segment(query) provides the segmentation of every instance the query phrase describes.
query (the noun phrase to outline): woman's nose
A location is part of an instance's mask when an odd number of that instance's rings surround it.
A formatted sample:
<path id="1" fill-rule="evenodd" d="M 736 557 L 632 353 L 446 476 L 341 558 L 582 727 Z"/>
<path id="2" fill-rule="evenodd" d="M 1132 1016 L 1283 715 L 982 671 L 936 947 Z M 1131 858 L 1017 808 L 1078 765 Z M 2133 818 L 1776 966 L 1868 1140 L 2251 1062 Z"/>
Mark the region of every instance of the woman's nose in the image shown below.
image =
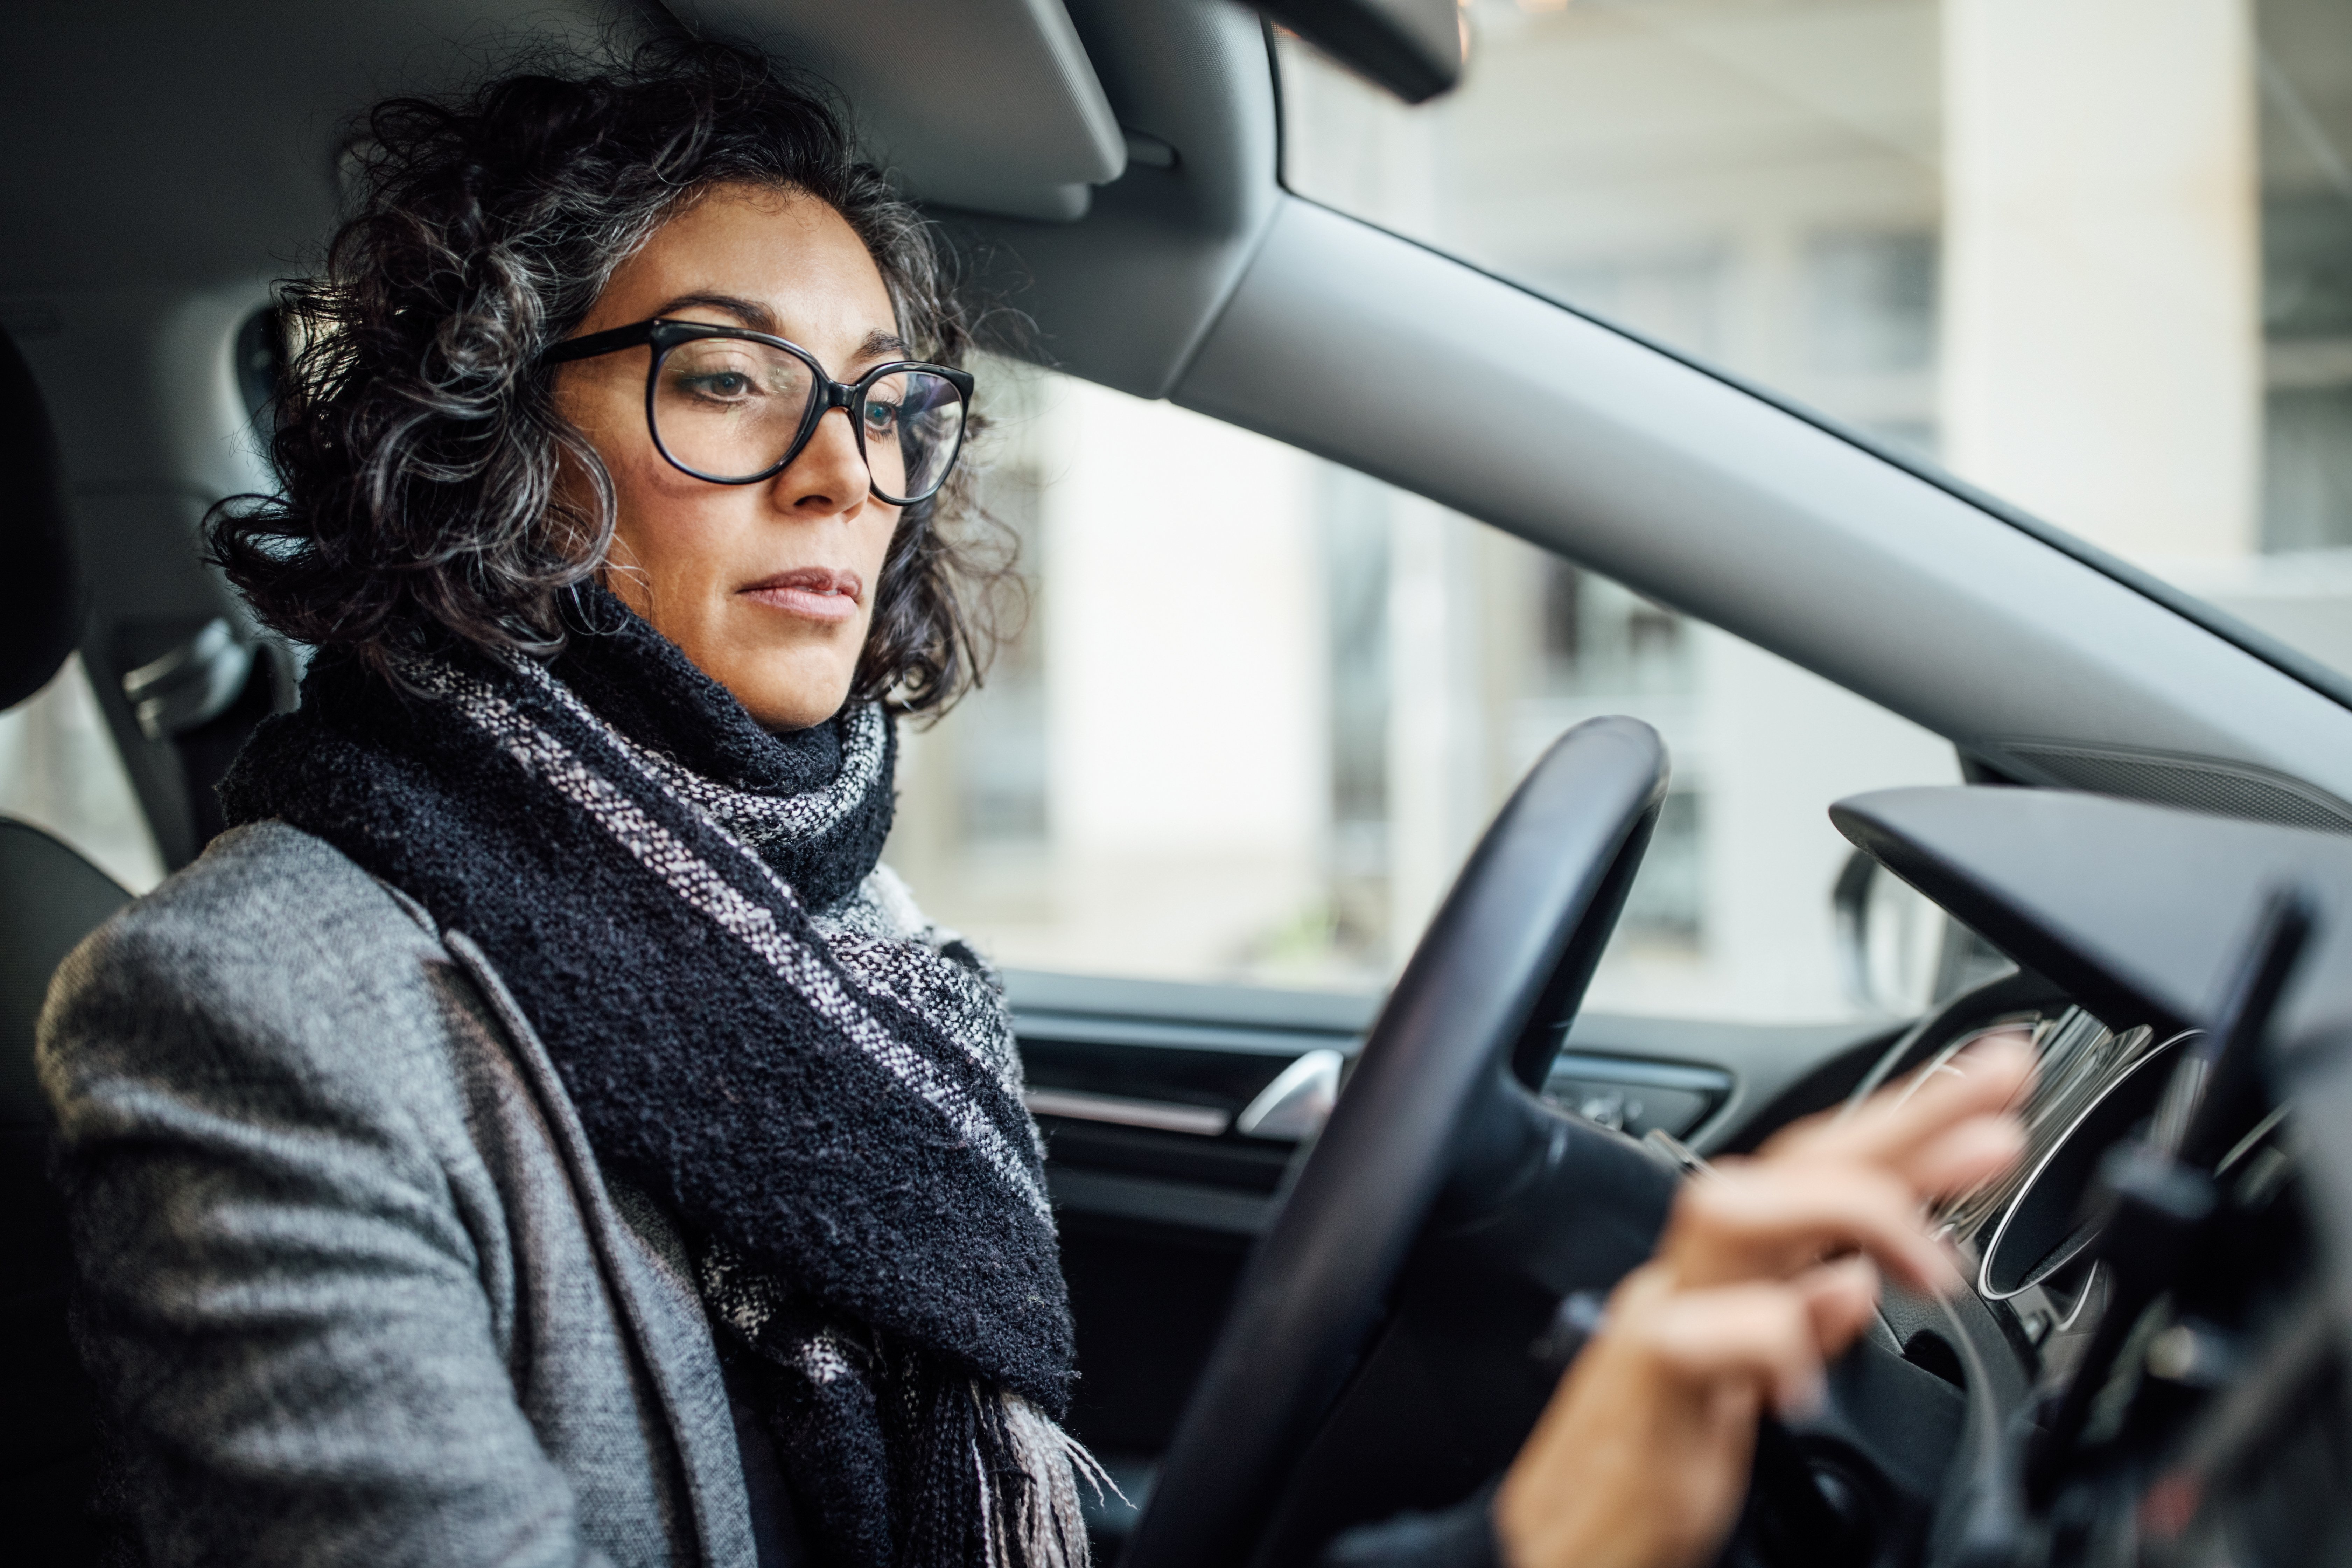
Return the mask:
<path id="1" fill-rule="evenodd" d="M 869 496 L 870 476 L 845 408 L 829 409 L 821 418 L 806 447 L 775 479 L 782 504 L 790 510 L 817 517 L 852 510 Z"/>

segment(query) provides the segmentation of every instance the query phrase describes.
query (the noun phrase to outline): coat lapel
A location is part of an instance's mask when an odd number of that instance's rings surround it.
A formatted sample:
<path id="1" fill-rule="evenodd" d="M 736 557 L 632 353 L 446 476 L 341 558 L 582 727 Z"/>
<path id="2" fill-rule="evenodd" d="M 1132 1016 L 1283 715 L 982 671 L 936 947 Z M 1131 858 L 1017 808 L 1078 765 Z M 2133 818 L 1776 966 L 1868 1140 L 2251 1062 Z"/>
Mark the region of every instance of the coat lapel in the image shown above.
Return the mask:
<path id="1" fill-rule="evenodd" d="M 703 1562 L 716 1568 L 749 1568 L 756 1560 L 741 1467 L 725 1387 L 698 1292 L 680 1238 L 652 1202 L 631 1193 L 626 1202 L 604 1180 L 572 1103 L 541 1038 L 481 949 L 460 931 L 443 931 L 440 939 L 454 961 L 477 986 L 508 1038 L 515 1060 L 542 1111 L 602 1268 L 663 1413 L 683 1474 Z"/>

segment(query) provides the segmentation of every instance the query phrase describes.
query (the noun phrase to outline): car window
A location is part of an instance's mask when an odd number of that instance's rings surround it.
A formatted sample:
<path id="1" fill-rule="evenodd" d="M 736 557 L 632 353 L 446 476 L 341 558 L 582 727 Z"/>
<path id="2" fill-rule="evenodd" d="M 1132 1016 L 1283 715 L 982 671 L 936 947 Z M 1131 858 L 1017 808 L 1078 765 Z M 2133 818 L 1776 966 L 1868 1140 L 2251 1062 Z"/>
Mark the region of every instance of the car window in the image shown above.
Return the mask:
<path id="1" fill-rule="evenodd" d="M 1942 740 L 1738 639 L 1664 611 L 1611 581 L 1420 499 L 1202 416 L 1034 370 L 992 363 L 982 373 L 983 500 L 1022 542 L 1033 598 L 1026 625 L 982 690 L 934 727 L 907 732 L 898 819 L 887 854 L 931 912 L 1010 966 L 1177 979 L 1373 989 L 1401 966 L 1480 830 L 1546 745 L 1585 717 L 1629 712 L 1657 726 L 1674 752 L 1675 789 L 1591 1001 L 1600 1010 L 1764 1020 L 1834 1020 L 1871 1011 L 1851 990 L 1830 900 L 1849 850 L 1824 816 L 1833 798 L 1879 785 L 1957 782 L 1955 754 Z M 1933 953 L 1909 968 L 1916 988 L 1928 983 Z"/>
<path id="2" fill-rule="evenodd" d="M 1462 88 L 1410 110 L 1282 36 L 1285 179 L 1296 192 L 1448 250 L 1937 459 L 1958 475 L 2214 602 L 2340 669 L 2352 672 L 2352 5 L 2324 0 L 2043 5 L 2008 0 L 1464 0 L 1473 48 Z"/>

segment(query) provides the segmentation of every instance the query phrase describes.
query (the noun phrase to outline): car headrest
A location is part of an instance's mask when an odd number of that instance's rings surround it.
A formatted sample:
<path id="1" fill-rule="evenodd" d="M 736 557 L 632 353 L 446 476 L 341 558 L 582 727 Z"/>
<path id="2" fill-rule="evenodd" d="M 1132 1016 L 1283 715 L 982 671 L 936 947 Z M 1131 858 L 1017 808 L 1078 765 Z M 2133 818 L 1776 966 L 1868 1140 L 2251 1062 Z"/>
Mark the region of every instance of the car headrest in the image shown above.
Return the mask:
<path id="1" fill-rule="evenodd" d="M 66 499 L 63 470 L 56 437 L 37 384 L 13 339 L 0 331 L 0 556 L 9 563 L 12 604 L 0 619 L 0 708 L 10 707 L 38 690 L 60 668 L 79 641 L 84 621 L 85 590 Z"/>

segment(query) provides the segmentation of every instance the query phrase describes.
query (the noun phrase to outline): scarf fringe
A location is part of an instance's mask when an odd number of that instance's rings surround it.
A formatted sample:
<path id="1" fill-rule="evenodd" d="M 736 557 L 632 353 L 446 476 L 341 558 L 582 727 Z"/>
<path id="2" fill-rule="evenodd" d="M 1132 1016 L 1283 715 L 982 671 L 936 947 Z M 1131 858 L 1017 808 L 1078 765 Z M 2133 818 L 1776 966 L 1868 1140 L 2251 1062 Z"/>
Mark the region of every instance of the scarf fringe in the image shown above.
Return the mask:
<path id="1" fill-rule="evenodd" d="M 1080 1482 L 1091 1488 L 1098 1502 L 1106 1492 L 1127 1500 L 1106 1469 L 1081 1443 L 1021 1395 L 972 1384 L 970 1388 L 980 1419 L 974 1451 L 989 1568 L 1087 1568 L 1090 1552 L 1079 1492 Z M 997 1449 L 993 1464 L 986 1449 Z"/>

